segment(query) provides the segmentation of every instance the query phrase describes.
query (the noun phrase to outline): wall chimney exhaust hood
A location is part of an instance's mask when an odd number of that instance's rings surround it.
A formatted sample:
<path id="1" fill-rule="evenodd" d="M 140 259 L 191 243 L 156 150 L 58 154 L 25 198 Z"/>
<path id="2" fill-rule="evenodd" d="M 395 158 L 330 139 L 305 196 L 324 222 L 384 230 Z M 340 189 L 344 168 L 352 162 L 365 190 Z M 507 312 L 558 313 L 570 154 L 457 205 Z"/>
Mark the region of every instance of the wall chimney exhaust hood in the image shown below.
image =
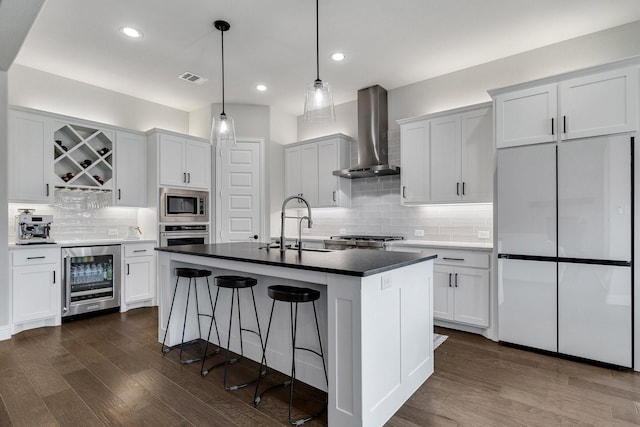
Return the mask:
<path id="1" fill-rule="evenodd" d="M 357 101 L 358 105 L 358 164 L 353 168 L 334 171 L 333 175 L 349 179 L 371 177 L 387 175 L 395 175 L 400 173 L 400 167 L 388 164 L 388 127 L 387 104 L 387 91 L 378 84 L 358 91 Z"/>

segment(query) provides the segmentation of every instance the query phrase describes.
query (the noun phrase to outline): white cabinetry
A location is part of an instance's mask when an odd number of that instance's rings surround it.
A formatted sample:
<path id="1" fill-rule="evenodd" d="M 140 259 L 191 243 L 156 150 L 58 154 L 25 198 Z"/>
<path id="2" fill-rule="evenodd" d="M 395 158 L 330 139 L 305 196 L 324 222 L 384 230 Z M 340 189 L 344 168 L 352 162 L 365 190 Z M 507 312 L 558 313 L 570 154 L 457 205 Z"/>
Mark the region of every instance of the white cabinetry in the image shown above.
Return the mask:
<path id="1" fill-rule="evenodd" d="M 146 139 L 144 135 L 125 132 L 117 132 L 116 137 L 116 179 L 115 204 L 119 206 L 142 207 L 147 207 L 147 164 Z"/>
<path id="2" fill-rule="evenodd" d="M 211 145 L 204 139 L 154 130 L 150 134 L 150 139 L 158 145 L 159 184 L 166 187 L 210 189 L 211 182 Z"/>
<path id="3" fill-rule="evenodd" d="M 8 118 L 8 154 L 7 165 L 8 187 L 8 198 L 9 202 L 51 203 L 53 194 L 53 157 L 52 120 L 48 117 L 18 110 L 9 109 Z"/>
<path id="4" fill-rule="evenodd" d="M 571 78 L 567 75 L 557 77 L 558 82 L 520 89 L 514 88 L 495 96 L 496 123 L 496 144 L 498 148 L 531 144 L 633 131 L 638 129 L 638 68 L 619 69 Z"/>
<path id="5" fill-rule="evenodd" d="M 350 164 L 350 138 L 341 134 L 329 136 L 301 142 L 292 145 L 285 148 L 285 188 L 286 196 L 300 195 L 306 199 L 312 207 L 348 207 L 350 202 L 350 194 L 351 184 L 350 180 L 332 175 L 333 171 L 348 168 Z"/>
<path id="6" fill-rule="evenodd" d="M 467 325 L 477 328 L 488 328 L 490 323 L 490 254 L 485 251 L 476 251 L 464 249 L 448 249 L 407 246 L 400 244 L 395 244 L 386 248 L 390 251 L 437 253 L 438 257 L 434 261 L 433 306 L 434 319 L 446 321 L 449 328 L 457 324 Z"/>
<path id="7" fill-rule="evenodd" d="M 489 104 L 484 104 L 401 121 L 401 172 L 402 190 L 401 199 L 403 204 L 476 202 L 492 202 L 493 169 L 492 114 Z"/>
<path id="8" fill-rule="evenodd" d="M 12 321 L 12 334 L 25 330 L 45 326 L 53 326 L 61 324 L 60 248 L 36 248 L 30 249 L 16 248 L 11 251 L 11 273 L 10 278 Z"/>
<path id="9" fill-rule="evenodd" d="M 140 307 L 155 305 L 156 292 L 154 243 L 125 243 L 123 247 L 124 260 L 123 264 L 123 274 L 121 312 Z"/>

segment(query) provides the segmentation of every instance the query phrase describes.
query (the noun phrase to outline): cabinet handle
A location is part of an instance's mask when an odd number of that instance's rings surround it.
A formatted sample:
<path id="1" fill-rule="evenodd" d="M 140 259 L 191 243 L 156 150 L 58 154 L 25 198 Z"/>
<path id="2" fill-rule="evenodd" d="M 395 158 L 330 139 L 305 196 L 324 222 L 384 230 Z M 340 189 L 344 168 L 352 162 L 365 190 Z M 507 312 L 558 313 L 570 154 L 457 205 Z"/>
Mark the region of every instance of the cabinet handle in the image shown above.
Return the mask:
<path id="1" fill-rule="evenodd" d="M 456 258 L 446 257 L 441 258 L 444 260 L 457 261 L 463 261 L 466 259 L 462 258 Z"/>
<path id="2" fill-rule="evenodd" d="M 47 182 L 46 187 L 46 196 L 48 197 L 50 194 L 49 185 Z"/>
<path id="3" fill-rule="evenodd" d="M 190 183 L 190 173 L 187 173 L 187 183 Z"/>
<path id="4" fill-rule="evenodd" d="M 148 251 L 146 250 L 134 250 L 133 252 L 135 253 L 146 252 Z"/>
<path id="5" fill-rule="evenodd" d="M 332 195 L 333 202 L 336 202 L 336 191 L 334 191 L 333 190 Z"/>
<path id="6" fill-rule="evenodd" d="M 54 269 L 53 274 L 53 284 L 57 283 L 56 282 L 56 273 Z"/>
<path id="7" fill-rule="evenodd" d="M 118 200 L 121 200 L 121 189 L 118 189 Z"/>
<path id="8" fill-rule="evenodd" d="M 127 263 L 127 273 L 125 274 L 129 275 L 130 271 L 129 273 L 129 268 L 130 264 Z"/>
<path id="9" fill-rule="evenodd" d="M 38 256 L 36 257 L 27 257 L 27 260 L 44 259 L 47 257 L 43 256 Z"/>
<path id="10" fill-rule="evenodd" d="M 466 183 L 464 181 L 462 184 L 462 195 L 465 195 L 465 187 Z"/>
<path id="11" fill-rule="evenodd" d="M 455 273 L 455 287 L 458 287 L 458 273 Z"/>
<path id="12" fill-rule="evenodd" d="M 402 198 L 406 198 L 406 186 L 402 186 Z"/>
<path id="13" fill-rule="evenodd" d="M 563 133 L 567 134 L 567 125 L 566 120 L 566 116 L 567 115 L 563 116 Z"/>
<path id="14" fill-rule="evenodd" d="M 186 173 L 183 173 L 183 183 L 186 183 L 187 181 Z"/>
<path id="15" fill-rule="evenodd" d="M 452 275 L 453 274 L 449 273 L 449 281 L 448 286 L 451 287 L 452 287 L 451 281 L 452 277 Z"/>
<path id="16" fill-rule="evenodd" d="M 459 182 L 457 182 L 456 185 L 456 195 L 460 196 L 458 195 L 460 195 L 459 188 Z"/>
<path id="17" fill-rule="evenodd" d="M 554 119 L 552 116 L 551 121 L 551 134 L 554 135 L 555 135 L 554 123 Z"/>

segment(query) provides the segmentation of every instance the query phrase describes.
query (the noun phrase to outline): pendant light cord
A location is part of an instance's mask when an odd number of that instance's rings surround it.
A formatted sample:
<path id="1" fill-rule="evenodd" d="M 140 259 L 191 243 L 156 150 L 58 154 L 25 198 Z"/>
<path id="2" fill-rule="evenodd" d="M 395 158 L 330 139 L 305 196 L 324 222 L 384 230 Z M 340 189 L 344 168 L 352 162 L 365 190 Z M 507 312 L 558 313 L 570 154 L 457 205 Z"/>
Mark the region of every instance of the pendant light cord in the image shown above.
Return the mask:
<path id="1" fill-rule="evenodd" d="M 318 3 L 319 5 L 319 0 L 316 0 L 316 48 L 317 70 L 317 81 L 321 80 L 320 79 L 319 74 L 319 8 Z"/>
<path id="2" fill-rule="evenodd" d="M 225 115 L 225 81 L 224 74 L 225 76 L 224 57 L 224 32 L 222 29 L 221 34 L 221 54 L 222 62 L 221 60 L 222 66 L 222 115 Z"/>

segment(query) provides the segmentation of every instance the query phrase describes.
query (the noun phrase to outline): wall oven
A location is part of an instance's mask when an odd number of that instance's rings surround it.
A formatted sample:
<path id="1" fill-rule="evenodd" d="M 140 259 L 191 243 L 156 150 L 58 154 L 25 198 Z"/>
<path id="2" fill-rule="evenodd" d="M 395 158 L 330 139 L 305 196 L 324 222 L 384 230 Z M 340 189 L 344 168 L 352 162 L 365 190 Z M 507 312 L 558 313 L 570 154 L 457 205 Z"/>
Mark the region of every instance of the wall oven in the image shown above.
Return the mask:
<path id="1" fill-rule="evenodd" d="M 209 229 L 207 224 L 197 224 L 195 225 L 161 225 L 160 232 L 160 246 L 170 246 L 192 244 L 209 244 Z"/>
<path id="2" fill-rule="evenodd" d="M 62 248 L 62 318 L 98 311 L 116 308 L 120 306 L 121 260 L 120 254 L 121 252 L 120 245 L 108 245 L 104 246 L 68 247 Z"/>
<path id="3" fill-rule="evenodd" d="M 160 209 L 159 216 L 160 222 L 209 222 L 209 216 L 208 205 L 209 193 L 205 191 L 197 191 L 185 189 L 160 188 Z"/>

